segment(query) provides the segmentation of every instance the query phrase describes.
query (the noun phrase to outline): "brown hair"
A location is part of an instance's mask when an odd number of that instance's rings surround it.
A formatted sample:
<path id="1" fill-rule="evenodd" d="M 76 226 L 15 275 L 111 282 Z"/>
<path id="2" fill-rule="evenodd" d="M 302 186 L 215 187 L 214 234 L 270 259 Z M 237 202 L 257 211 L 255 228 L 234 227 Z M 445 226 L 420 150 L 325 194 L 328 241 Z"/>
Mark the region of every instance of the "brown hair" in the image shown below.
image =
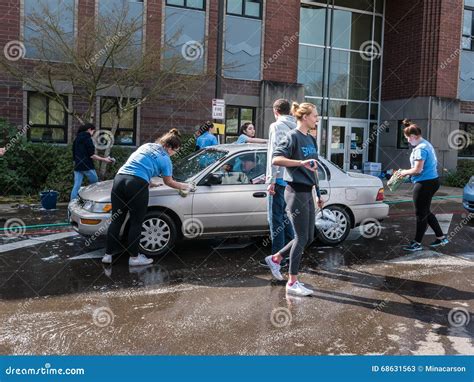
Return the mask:
<path id="1" fill-rule="evenodd" d="M 172 149 L 176 151 L 176 150 L 180 148 L 181 144 L 181 135 L 177 129 L 175 128 L 174 128 L 157 140 L 156 142 L 160 144 L 164 147 L 167 147 Z"/>
<path id="2" fill-rule="evenodd" d="M 273 104 L 273 109 L 277 111 L 279 114 L 284 115 L 289 115 L 290 113 L 290 104 L 288 100 L 286 99 L 277 99 Z"/>
<path id="3" fill-rule="evenodd" d="M 253 123 L 251 122 L 247 122 L 245 123 L 241 126 L 239 130 L 239 134 L 243 134 L 247 135 L 246 131 L 249 126 L 249 125 L 253 125 Z"/>
<path id="4" fill-rule="evenodd" d="M 408 137 L 411 135 L 420 136 L 422 135 L 421 129 L 409 119 L 404 119 L 402 122 L 402 123 L 405 127 L 403 131 L 405 136 Z"/>
<path id="5" fill-rule="evenodd" d="M 315 110 L 317 111 L 315 105 L 311 103 L 305 102 L 299 104 L 293 101 L 291 111 L 294 117 L 298 120 L 302 120 L 304 115 L 309 115 Z"/>
<path id="6" fill-rule="evenodd" d="M 208 131 L 214 127 L 214 124 L 212 122 L 208 121 L 205 121 L 199 128 L 199 133 L 201 134 Z"/>

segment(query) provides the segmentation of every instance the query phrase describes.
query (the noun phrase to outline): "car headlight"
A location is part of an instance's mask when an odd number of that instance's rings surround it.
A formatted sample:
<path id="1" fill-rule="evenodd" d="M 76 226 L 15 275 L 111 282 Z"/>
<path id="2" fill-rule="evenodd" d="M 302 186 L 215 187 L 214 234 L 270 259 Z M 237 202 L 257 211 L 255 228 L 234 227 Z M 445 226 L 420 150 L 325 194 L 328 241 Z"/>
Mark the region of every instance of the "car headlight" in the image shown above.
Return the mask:
<path id="1" fill-rule="evenodd" d="M 111 211 L 112 207 L 111 203 L 103 203 L 88 201 L 87 200 L 84 204 L 83 209 L 90 212 L 99 213 L 107 213 Z"/>

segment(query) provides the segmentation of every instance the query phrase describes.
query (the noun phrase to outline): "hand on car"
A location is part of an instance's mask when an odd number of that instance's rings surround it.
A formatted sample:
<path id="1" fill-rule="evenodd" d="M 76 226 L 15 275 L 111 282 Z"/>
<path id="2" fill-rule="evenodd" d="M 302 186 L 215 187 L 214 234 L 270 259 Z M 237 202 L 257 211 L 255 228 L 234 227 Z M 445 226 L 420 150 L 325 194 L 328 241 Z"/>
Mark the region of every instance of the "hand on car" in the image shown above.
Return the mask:
<path id="1" fill-rule="evenodd" d="M 0 156 L 3 156 L 5 154 L 6 150 L 3 146 L 1 149 L 0 147 Z"/>
<path id="2" fill-rule="evenodd" d="M 324 203 L 321 198 L 319 198 L 317 204 L 320 209 L 322 209 L 324 205 Z"/>
<path id="3" fill-rule="evenodd" d="M 159 187 L 160 185 L 160 183 L 152 182 L 150 182 L 149 187 L 152 188 Z"/>

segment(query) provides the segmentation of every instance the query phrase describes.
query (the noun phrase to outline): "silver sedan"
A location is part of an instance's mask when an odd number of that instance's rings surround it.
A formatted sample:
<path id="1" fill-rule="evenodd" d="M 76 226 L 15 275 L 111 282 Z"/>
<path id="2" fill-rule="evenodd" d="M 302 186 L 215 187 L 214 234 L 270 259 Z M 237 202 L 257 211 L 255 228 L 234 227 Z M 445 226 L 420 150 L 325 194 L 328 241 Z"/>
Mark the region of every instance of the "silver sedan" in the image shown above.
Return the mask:
<path id="1" fill-rule="evenodd" d="M 170 250 L 178 240 L 202 238 L 265 236 L 270 232 L 267 217 L 267 186 L 265 182 L 265 173 L 267 156 L 266 145 L 242 144 L 214 146 L 192 154 L 175 164 L 173 178 L 181 182 L 191 182 L 196 185 L 195 190 L 185 197 L 156 179 L 160 186 L 150 189 L 149 208 L 143 224 L 140 245 L 141 252 L 148 255 L 160 255 Z M 362 224 L 373 223 L 387 217 L 389 208 L 383 201 L 383 186 L 381 180 L 372 176 L 356 173 L 346 173 L 328 160 L 320 158 L 318 170 L 321 192 L 325 204 L 324 208 L 330 210 L 337 223 L 317 232 L 320 241 L 329 245 L 337 245 L 345 240 L 351 229 Z M 85 236 L 101 236 L 106 234 L 108 225 L 112 219 L 110 198 L 113 181 L 105 181 L 80 189 L 79 198 L 69 204 L 70 221 L 76 231 Z M 127 231 L 127 220 L 121 230 Z"/>

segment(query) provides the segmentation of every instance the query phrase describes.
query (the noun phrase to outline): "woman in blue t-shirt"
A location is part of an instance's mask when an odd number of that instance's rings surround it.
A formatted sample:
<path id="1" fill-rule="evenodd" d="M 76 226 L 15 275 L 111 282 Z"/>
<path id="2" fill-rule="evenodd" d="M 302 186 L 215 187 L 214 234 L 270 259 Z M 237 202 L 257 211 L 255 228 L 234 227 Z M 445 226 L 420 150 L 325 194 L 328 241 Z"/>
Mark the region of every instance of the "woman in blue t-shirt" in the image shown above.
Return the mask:
<path id="1" fill-rule="evenodd" d="M 208 121 L 201 125 L 199 129 L 200 135 L 197 139 L 196 142 L 196 149 L 198 150 L 202 149 L 206 147 L 217 145 L 218 143 L 217 139 L 212 132 L 214 125 L 209 121 Z"/>
<path id="2" fill-rule="evenodd" d="M 256 132 L 254 125 L 250 122 L 246 122 L 240 127 L 239 134 L 240 134 L 236 142 L 235 141 L 236 144 L 253 143 L 267 143 L 267 139 L 255 138 Z"/>
<path id="3" fill-rule="evenodd" d="M 440 186 L 437 168 L 437 159 L 435 151 L 431 143 L 423 139 L 420 127 L 406 119 L 402 122 L 405 125 L 404 134 L 409 143 L 414 147 L 410 157 L 411 169 L 402 171 L 401 176 L 411 176 L 411 179 L 414 184 L 413 197 L 416 214 L 416 232 L 415 239 L 408 245 L 403 247 L 404 250 L 412 252 L 423 250 L 421 243 L 428 225 L 432 228 L 436 235 L 436 240 L 430 244 L 430 247 L 436 247 L 441 245 L 445 245 L 449 242 L 444 235 L 437 219 L 430 209 L 432 199 Z"/>
<path id="4" fill-rule="evenodd" d="M 190 185 L 174 181 L 172 177 L 172 163 L 170 157 L 175 154 L 181 145 L 180 134 L 177 129 L 173 129 L 154 143 L 147 143 L 139 147 L 119 170 L 114 180 L 111 197 L 112 205 L 112 219 L 107 233 L 106 250 L 102 262 L 106 264 L 112 264 L 112 256 L 121 253 L 123 248 L 120 238 L 121 229 L 128 212 L 130 216 L 130 220 L 126 252 L 130 255 L 129 266 L 138 266 L 150 264 L 154 261 L 139 253 L 139 243 L 141 235 L 142 224 L 148 208 L 149 194 L 149 187 L 154 187 L 158 185 L 152 182 L 153 177 L 161 176 L 165 185 L 178 190 L 189 190 Z"/>

